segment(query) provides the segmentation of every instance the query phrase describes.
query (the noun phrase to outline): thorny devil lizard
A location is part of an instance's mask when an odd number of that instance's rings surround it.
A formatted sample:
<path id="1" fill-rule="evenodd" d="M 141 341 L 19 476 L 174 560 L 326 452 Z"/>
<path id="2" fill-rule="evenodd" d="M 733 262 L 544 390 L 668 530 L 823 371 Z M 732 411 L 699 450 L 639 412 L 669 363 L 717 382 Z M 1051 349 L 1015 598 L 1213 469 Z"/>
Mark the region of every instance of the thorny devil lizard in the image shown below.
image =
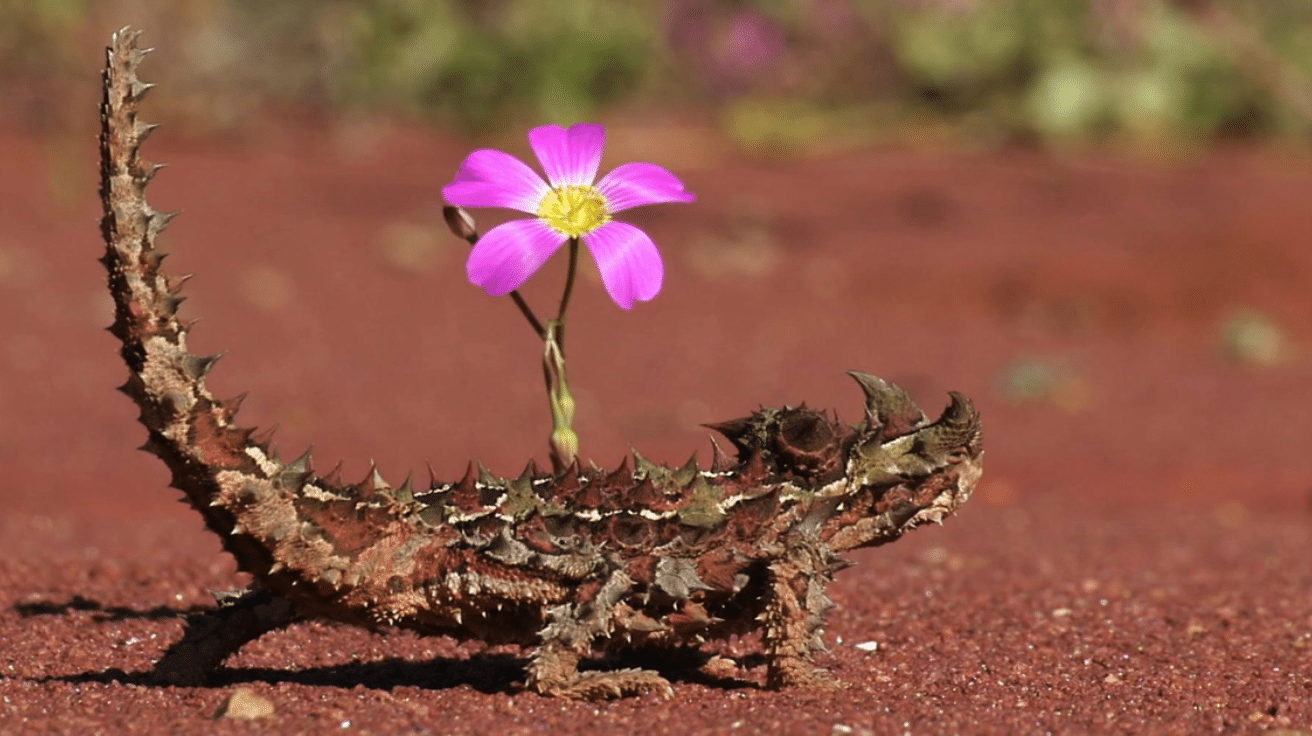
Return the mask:
<path id="1" fill-rule="evenodd" d="M 107 51 L 100 145 L 105 258 L 116 313 L 112 328 L 131 373 L 122 390 L 136 402 L 149 437 L 144 447 L 167 463 L 176 486 L 254 581 L 248 590 L 227 595 L 217 610 L 189 616 L 186 634 L 157 663 L 154 675 L 168 684 L 198 684 L 243 644 L 300 619 L 317 619 L 370 628 L 397 627 L 425 634 L 530 647 L 526 686 L 542 694 L 585 699 L 673 693 L 670 684 L 653 670 L 578 670 L 581 658 L 604 651 L 681 649 L 760 631 L 768 687 L 837 685 L 811 658 L 822 649 L 823 615 L 832 605 L 825 591 L 847 550 L 889 543 L 924 522 L 940 522 L 965 501 L 982 473 L 980 418 L 968 399 L 954 392 L 943 415 L 932 423 L 902 389 L 871 375 L 851 372 L 865 394 L 865 419 L 854 427 L 806 407 L 762 408 L 746 417 L 710 426 L 733 442 L 735 459 L 717 448 L 711 468 L 658 466 L 636 454 L 613 471 L 573 466 L 553 473 L 538 472 L 531 462 L 517 479 L 497 478 L 479 466 L 454 483 L 431 482 L 426 490 L 389 486 L 376 471 L 357 485 L 313 474 L 308 455 L 287 463 L 235 422 L 236 401 L 216 401 L 204 381 L 217 356 L 193 356 L 186 347 L 189 325 L 177 319 L 181 281 L 161 274 L 157 239 L 170 217 L 149 207 L 144 190 L 158 168 L 141 159 L 139 148 L 154 127 L 138 120 L 138 104 L 150 86 L 139 81 L 137 32 L 122 30 Z M 722 658 L 708 673 L 736 667 Z"/>

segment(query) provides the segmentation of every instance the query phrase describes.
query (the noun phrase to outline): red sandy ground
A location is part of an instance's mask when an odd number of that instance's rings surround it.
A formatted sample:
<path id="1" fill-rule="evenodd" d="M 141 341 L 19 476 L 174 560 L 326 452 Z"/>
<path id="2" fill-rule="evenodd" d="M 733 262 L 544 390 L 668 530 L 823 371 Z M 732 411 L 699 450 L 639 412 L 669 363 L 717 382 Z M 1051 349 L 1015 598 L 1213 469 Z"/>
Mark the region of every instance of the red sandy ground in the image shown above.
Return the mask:
<path id="1" fill-rule="evenodd" d="M 935 412 L 954 388 L 974 397 L 986 420 L 987 472 L 975 498 L 948 524 L 860 554 L 833 587 L 826 664 L 853 687 L 836 693 L 761 691 L 759 666 L 740 687 L 714 687 L 674 672 L 676 697 L 581 705 L 521 692 L 522 653 L 310 624 L 266 637 L 230 660 L 215 688 L 155 688 L 142 675 L 181 631 L 181 614 L 246 581 L 171 488 L 157 459 L 133 450 L 145 438 L 127 399 L 112 390 L 126 375 L 111 337 L 99 255 L 93 136 L 63 150 L 9 129 L 0 138 L 0 732 L 525 733 L 1312 733 L 1312 352 L 1312 162 L 1298 154 L 1233 150 L 1156 164 L 1111 156 L 871 151 L 793 161 L 720 153 L 715 139 L 694 129 L 615 127 L 608 165 L 643 157 L 679 170 L 700 202 L 635 211 L 668 258 L 665 292 L 628 314 L 608 303 L 594 276 L 583 280 L 573 311 L 570 366 L 585 454 L 611 465 L 632 446 L 664 462 L 709 455 L 701 423 L 801 399 L 858 418 L 860 393 L 842 371 L 857 368 L 898 381 Z M 544 461 L 547 416 L 535 341 L 508 300 L 490 299 L 463 280 L 464 246 L 441 226 L 439 189 L 471 144 L 429 132 L 371 123 L 300 124 L 225 142 L 191 140 L 165 127 L 147 153 L 170 165 L 151 190 L 156 207 L 186 209 L 165 237 L 174 272 L 197 272 L 188 289 L 196 350 L 231 350 L 211 379 L 219 395 L 251 391 L 243 419 L 279 429 L 286 455 L 314 444 L 320 469 L 346 459 L 348 476 L 364 474 L 370 457 L 395 481 L 430 458 L 442 478 L 458 476 L 472 457 L 514 474 L 531 454 Z M 1281 359 L 1268 366 L 1229 359 L 1220 347 L 1221 324 L 1241 306 L 1266 314 L 1285 334 Z M 256 723 L 208 720 L 238 685 L 269 699 L 277 711 Z M 1015 385 L 1025 366 L 1046 366 L 1058 376 L 1052 390 L 1027 394 Z M 557 262 L 527 292 L 547 312 L 562 273 Z M 526 155 L 521 138 L 492 142 Z"/>

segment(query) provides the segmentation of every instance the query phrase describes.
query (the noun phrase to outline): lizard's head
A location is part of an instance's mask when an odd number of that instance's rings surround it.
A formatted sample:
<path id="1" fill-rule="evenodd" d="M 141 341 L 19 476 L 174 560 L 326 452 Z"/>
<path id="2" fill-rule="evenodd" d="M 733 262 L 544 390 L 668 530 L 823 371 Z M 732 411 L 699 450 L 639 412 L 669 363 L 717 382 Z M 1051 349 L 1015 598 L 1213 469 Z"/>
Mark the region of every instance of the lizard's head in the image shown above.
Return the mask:
<path id="1" fill-rule="evenodd" d="M 950 391 L 951 403 L 936 421 L 930 422 L 919 407 L 902 388 L 877 377 L 854 371 L 849 374 L 860 384 L 866 399 L 866 416 L 847 455 L 846 486 L 834 495 L 843 498 L 834 515 L 824 523 L 821 534 L 835 550 L 882 544 L 925 522 L 940 522 L 966 501 L 982 474 L 981 418 L 968 398 Z"/>
<path id="2" fill-rule="evenodd" d="M 941 522 L 969 497 L 982 472 L 981 418 L 968 399 L 952 391 L 950 404 L 938 420 L 930 422 L 918 405 L 899 387 L 875 376 L 850 371 L 865 394 L 865 419 L 855 426 L 844 424 L 826 414 L 806 407 L 764 408 L 747 417 L 709 426 L 728 437 L 737 450 L 742 479 L 764 484 L 780 483 L 792 489 L 791 495 L 809 508 L 797 521 L 791 533 L 817 534 L 835 551 L 885 543 L 926 521 Z"/>

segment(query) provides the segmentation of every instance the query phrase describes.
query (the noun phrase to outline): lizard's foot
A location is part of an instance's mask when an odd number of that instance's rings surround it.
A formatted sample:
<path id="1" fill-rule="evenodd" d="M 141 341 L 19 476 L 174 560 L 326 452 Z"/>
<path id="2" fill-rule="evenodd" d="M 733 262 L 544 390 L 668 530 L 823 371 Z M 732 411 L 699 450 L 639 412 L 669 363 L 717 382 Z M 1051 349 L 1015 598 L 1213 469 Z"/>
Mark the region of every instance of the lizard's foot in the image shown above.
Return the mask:
<path id="1" fill-rule="evenodd" d="M 578 672 L 580 654 L 556 642 L 548 642 L 534 652 L 528 671 L 528 687 L 543 695 L 582 700 L 598 700 L 653 693 L 667 699 L 674 695 L 670 683 L 654 671 L 637 669 Z"/>
<path id="2" fill-rule="evenodd" d="M 742 680 L 742 671 L 739 663 L 732 659 L 721 655 L 716 655 L 702 663 L 697 670 L 704 676 L 717 681 Z"/>
<path id="3" fill-rule="evenodd" d="M 780 657 L 769 663 L 767 671 L 767 687 L 773 689 L 792 687 L 835 690 L 850 687 L 849 683 L 834 678 L 824 670 L 813 666 L 803 659 L 796 657 Z"/>
<path id="4" fill-rule="evenodd" d="M 544 695 L 591 701 L 644 695 L 649 693 L 657 695 L 664 699 L 670 699 L 673 695 L 673 689 L 667 680 L 652 670 L 624 669 L 611 671 L 591 671 L 579 673 L 571 680 L 556 682 L 535 681 L 530 684 L 533 688 Z"/>

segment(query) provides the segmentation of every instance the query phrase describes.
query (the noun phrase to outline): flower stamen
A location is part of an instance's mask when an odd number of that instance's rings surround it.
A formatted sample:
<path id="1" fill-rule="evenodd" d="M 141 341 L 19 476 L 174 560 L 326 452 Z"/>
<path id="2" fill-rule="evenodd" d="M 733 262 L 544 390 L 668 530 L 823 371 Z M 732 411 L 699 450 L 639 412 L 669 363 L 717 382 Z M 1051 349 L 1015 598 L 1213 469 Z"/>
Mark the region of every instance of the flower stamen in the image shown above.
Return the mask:
<path id="1" fill-rule="evenodd" d="M 557 231 L 570 237 L 576 237 L 595 230 L 605 224 L 611 219 L 606 198 L 596 187 L 588 185 L 566 185 L 553 188 L 544 195 L 536 213 L 543 222 Z"/>

